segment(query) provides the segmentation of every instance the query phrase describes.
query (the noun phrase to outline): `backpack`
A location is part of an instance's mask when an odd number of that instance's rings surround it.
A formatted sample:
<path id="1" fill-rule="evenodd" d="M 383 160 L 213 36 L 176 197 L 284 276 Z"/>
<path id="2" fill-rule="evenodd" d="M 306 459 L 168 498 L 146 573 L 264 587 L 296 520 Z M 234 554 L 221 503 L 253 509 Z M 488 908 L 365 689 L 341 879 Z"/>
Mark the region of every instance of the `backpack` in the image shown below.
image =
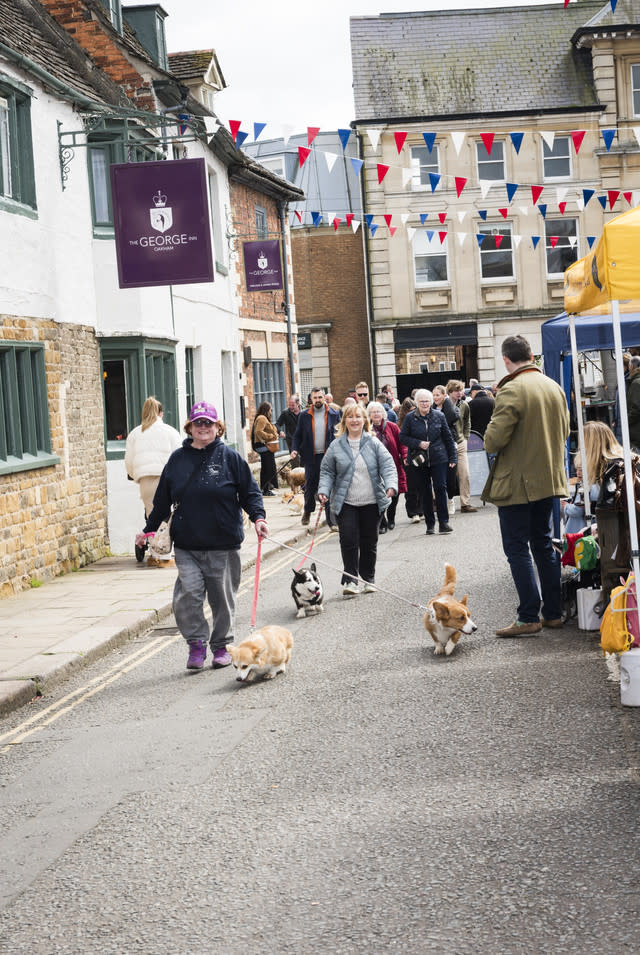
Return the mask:
<path id="1" fill-rule="evenodd" d="M 633 637 L 627 626 L 627 592 L 622 584 L 612 590 L 609 604 L 605 610 L 600 627 L 601 639 L 601 646 L 604 653 L 620 653 L 628 651 L 633 643 Z"/>
<path id="2" fill-rule="evenodd" d="M 575 542 L 574 553 L 575 566 L 580 570 L 593 570 L 598 564 L 600 553 L 598 545 L 594 537 L 587 533 Z"/>

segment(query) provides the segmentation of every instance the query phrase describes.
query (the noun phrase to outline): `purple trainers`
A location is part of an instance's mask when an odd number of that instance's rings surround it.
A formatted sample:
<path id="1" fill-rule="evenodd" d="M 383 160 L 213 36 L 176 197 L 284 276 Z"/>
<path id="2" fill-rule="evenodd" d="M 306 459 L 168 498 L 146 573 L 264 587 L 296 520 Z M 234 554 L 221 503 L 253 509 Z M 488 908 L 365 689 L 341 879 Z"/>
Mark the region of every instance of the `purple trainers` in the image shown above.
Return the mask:
<path id="1" fill-rule="evenodd" d="M 189 653 L 188 660 L 186 665 L 187 669 L 198 670 L 203 667 L 206 656 L 206 647 L 203 641 L 199 640 L 189 641 Z"/>
<path id="2" fill-rule="evenodd" d="M 214 652 L 212 664 L 212 669 L 222 668 L 228 666 L 232 663 L 232 658 L 224 645 L 223 647 L 217 648 Z"/>

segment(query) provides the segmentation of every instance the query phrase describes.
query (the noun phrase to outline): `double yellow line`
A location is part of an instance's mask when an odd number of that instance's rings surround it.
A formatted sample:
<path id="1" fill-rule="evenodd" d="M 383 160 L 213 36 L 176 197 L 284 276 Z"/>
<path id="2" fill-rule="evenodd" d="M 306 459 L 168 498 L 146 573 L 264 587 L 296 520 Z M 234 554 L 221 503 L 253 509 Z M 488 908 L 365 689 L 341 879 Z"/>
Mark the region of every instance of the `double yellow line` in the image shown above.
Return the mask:
<path id="1" fill-rule="evenodd" d="M 0 735 L 0 744 L 5 744 L 0 750 L 0 755 L 9 751 L 11 747 L 20 744 L 37 732 L 49 726 L 85 701 L 108 687 L 121 677 L 156 655 L 177 641 L 183 639 L 181 635 L 175 635 L 158 637 L 130 654 L 116 665 L 76 690 L 71 692 L 23 722 L 14 729 Z M 261 574 L 261 579 L 269 578 L 285 566 L 294 562 L 299 557 L 288 552 L 287 556 L 274 563 L 269 562 L 269 569 Z M 252 590 L 253 583 L 248 581 L 239 588 L 238 597 Z M 332 533 L 328 532 L 316 538 L 316 545 L 330 537 Z"/>

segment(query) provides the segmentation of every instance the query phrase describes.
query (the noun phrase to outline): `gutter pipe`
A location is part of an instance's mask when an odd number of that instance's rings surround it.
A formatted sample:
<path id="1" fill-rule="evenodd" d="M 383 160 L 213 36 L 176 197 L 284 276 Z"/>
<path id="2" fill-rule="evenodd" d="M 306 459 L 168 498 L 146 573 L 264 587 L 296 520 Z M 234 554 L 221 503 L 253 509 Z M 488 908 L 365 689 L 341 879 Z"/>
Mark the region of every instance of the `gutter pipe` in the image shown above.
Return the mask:
<path id="1" fill-rule="evenodd" d="M 294 350 L 293 345 L 291 315 L 289 299 L 290 298 L 289 277 L 287 258 L 286 231 L 286 218 L 287 202 L 279 200 L 277 204 L 282 242 L 282 254 L 284 289 L 284 306 L 287 322 L 287 340 L 290 369 L 290 376 L 291 394 L 295 394 L 296 390 L 295 381 Z"/>

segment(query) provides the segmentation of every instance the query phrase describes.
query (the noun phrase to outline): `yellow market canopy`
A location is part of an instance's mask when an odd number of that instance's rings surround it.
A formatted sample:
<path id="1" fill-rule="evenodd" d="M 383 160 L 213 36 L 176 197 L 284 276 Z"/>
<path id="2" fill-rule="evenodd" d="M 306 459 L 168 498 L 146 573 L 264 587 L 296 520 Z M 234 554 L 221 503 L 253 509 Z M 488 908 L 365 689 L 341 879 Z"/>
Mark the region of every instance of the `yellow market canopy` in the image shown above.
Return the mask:
<path id="1" fill-rule="evenodd" d="M 576 262 L 565 271 L 564 304 L 567 313 L 581 313 L 611 301 L 640 300 L 640 206 L 613 219 L 604 226 L 603 233 L 595 247 L 589 254 Z"/>

